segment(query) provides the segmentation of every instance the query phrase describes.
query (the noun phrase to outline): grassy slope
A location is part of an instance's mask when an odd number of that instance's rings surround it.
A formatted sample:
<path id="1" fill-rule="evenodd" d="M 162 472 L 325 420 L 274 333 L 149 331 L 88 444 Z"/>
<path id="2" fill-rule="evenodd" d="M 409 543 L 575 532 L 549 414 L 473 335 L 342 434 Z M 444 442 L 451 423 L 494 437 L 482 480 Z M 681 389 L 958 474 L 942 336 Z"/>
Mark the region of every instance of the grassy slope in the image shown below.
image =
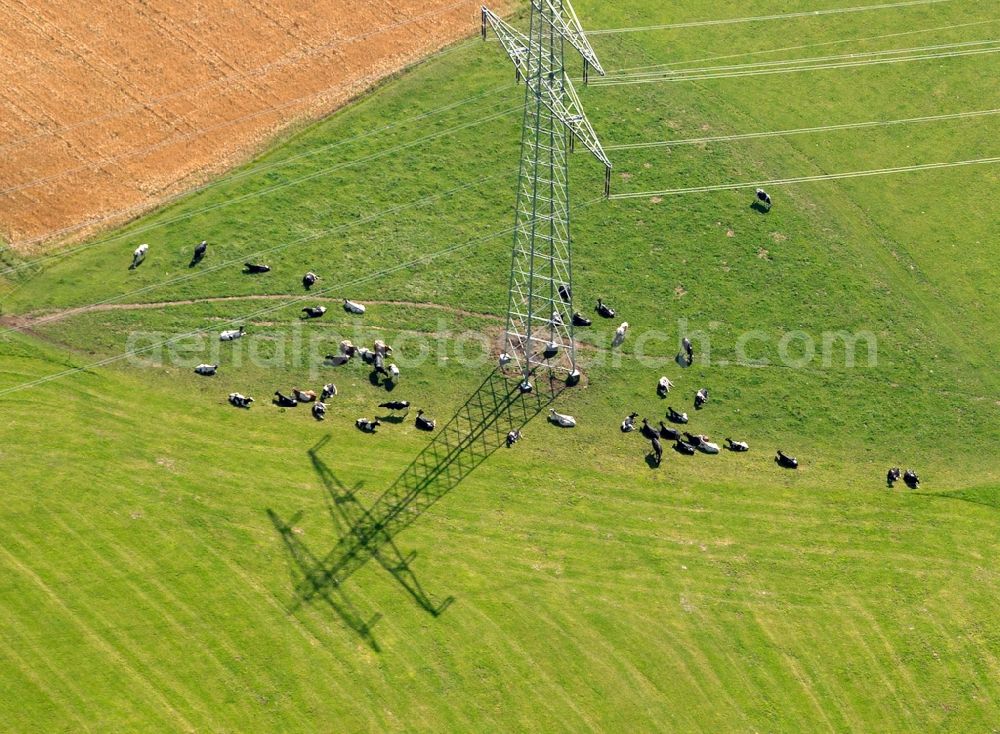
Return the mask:
<path id="1" fill-rule="evenodd" d="M 185 370 L 104 369 L 3 399 L 4 587 L 5 687 L 23 692 L 2 704 L 13 729 L 160 728 L 323 730 L 450 729 L 890 730 L 983 730 L 1000 716 L 995 529 L 1000 463 L 985 447 L 1000 439 L 997 416 L 997 282 L 989 276 L 988 207 L 996 171 L 980 168 L 784 189 L 771 216 L 755 216 L 742 193 L 605 204 L 581 210 L 575 219 L 577 291 L 585 301 L 608 293 L 636 331 L 659 327 L 675 338 L 677 317 L 712 333 L 715 358 L 731 359 L 734 340 L 743 329 L 869 329 L 880 335 L 878 368 L 800 370 L 697 366 L 675 378 L 686 396 L 705 383 L 714 401 L 697 423 L 711 435 L 745 434 L 759 450 L 743 457 L 668 461 L 654 474 L 641 463 L 642 445 L 612 428 L 625 412 L 662 410 L 648 389 L 661 368 L 593 366 L 590 387 L 561 399 L 583 424 L 570 436 L 535 424 L 516 451 L 497 454 L 401 537 L 427 590 L 458 599 L 440 619 L 430 618 L 374 563 L 354 576 L 345 590 L 363 615 L 385 614 L 373 632 L 384 652 L 374 654 L 324 605 L 287 615 L 290 563 L 264 510 L 291 517 L 318 553 L 337 538 L 305 449 L 328 432 L 334 439 L 323 453 L 339 477 L 371 502 L 425 444 L 410 427 L 365 438 L 348 426 L 377 396 L 359 371 L 336 376 L 343 393 L 326 425 L 259 406 L 245 415 L 218 403 L 231 388 L 263 395 L 304 379 L 306 365 L 226 368 L 216 381 L 196 380 Z M 153 247 L 149 263 L 129 274 L 120 267 L 137 241 L 131 237 L 96 246 L 13 285 L 4 307 L 12 312 L 89 303 L 185 274 L 190 242 L 212 240 L 211 265 L 485 176 L 498 177 L 440 202 L 269 254 L 274 274 L 248 280 L 234 267 L 125 298 L 152 302 L 222 294 L 293 293 L 301 270 L 316 268 L 327 286 L 509 225 L 517 119 L 512 115 L 385 158 L 347 168 L 137 235 Z M 998 62 L 982 58 L 786 76 L 765 84 L 734 81 L 589 90 L 584 98 L 606 142 L 623 142 L 717 132 L 769 129 L 997 107 L 983 78 Z M 620 191 L 996 155 L 989 121 L 620 156 Z M 975 12 L 941 6 L 596 41 L 609 68 L 974 21 Z M 275 150 L 266 163 L 501 85 L 509 79 L 494 47 L 472 47 L 436 61 Z M 39 330 L 73 352 L 7 337 L 1 386 L 120 350 L 127 332 L 196 329 L 262 306 L 258 301 L 83 315 Z M 419 300 L 502 314 L 507 246 L 503 239 L 343 292 L 350 297 Z M 432 119 L 193 196 L 132 229 L 222 202 L 517 105 L 511 88 Z M 387 306 L 373 308 L 361 328 L 338 316 L 306 331 L 336 337 L 495 326 L 495 320 Z M 405 389 L 443 419 L 483 377 L 450 361 L 448 368 L 407 368 Z M 591 28 L 663 21 L 653 2 L 619 7 L 579 4 Z M 912 495 L 877 491 L 888 462 L 919 465 L 930 491 Z M 870 49 L 992 37 L 989 26 L 872 43 Z M 767 450 L 780 442 L 807 460 L 795 476 L 775 472 Z M 578 202 L 597 190 L 597 171 L 579 156 L 573 183 Z M 745 15 L 736 3 L 686 5 L 684 18 Z M 278 332 L 291 310 L 257 319 L 259 331 Z M 654 348 L 666 363 L 673 343 Z M 52 410 L 40 425 L 37 400 Z"/>

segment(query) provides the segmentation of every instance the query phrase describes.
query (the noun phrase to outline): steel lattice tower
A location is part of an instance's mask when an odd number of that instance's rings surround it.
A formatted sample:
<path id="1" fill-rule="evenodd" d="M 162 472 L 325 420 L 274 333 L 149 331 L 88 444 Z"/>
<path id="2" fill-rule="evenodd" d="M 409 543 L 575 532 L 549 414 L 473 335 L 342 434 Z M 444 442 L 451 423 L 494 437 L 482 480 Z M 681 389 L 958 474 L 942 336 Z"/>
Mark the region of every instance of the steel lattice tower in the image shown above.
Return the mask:
<path id="1" fill-rule="evenodd" d="M 514 64 L 517 78 L 525 81 L 520 168 L 517 196 L 504 359 L 517 366 L 527 387 L 536 367 L 568 373 L 571 383 L 578 378 L 573 331 L 572 278 L 568 157 L 577 139 L 605 165 L 605 196 L 608 192 L 611 165 L 587 119 L 565 67 L 565 46 L 568 42 L 584 59 L 584 81 L 591 66 L 603 76 L 604 72 L 568 0 L 531 0 L 530 30 L 526 37 L 486 8 L 482 8 L 482 34 L 492 27 Z"/>

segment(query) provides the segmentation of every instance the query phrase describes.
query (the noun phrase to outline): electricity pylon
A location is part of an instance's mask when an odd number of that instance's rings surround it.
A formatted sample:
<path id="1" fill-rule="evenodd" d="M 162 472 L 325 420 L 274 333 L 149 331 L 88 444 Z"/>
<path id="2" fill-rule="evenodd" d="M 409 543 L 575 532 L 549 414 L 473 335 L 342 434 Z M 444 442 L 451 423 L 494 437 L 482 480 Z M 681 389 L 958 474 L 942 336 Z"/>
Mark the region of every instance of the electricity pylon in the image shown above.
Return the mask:
<path id="1" fill-rule="evenodd" d="M 571 384 L 579 380 L 573 335 L 572 283 L 568 157 L 577 139 L 605 166 L 605 197 L 608 193 L 612 166 L 588 120 L 563 62 L 566 42 L 583 56 L 585 83 L 591 67 L 603 76 L 604 72 L 568 0 L 531 0 L 530 29 L 527 37 L 484 6 L 482 10 L 482 38 L 491 26 L 514 64 L 517 79 L 525 81 L 520 170 L 517 199 L 504 354 L 500 360 L 511 363 L 522 373 L 522 389 L 531 389 L 530 377 L 537 367 L 568 373 L 567 381 Z"/>

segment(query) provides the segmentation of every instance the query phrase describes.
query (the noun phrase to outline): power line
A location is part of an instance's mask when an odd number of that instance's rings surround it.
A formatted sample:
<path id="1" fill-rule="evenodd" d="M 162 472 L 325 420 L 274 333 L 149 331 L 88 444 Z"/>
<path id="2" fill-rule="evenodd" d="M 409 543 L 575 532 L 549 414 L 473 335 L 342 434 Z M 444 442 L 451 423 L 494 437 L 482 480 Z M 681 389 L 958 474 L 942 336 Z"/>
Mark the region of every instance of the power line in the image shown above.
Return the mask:
<path id="1" fill-rule="evenodd" d="M 32 238 L 20 241 L 17 246 L 31 245 L 48 239 L 61 237 L 83 228 L 94 226 L 125 216 L 146 211 L 150 206 L 144 203 L 136 206 L 116 211 L 104 216 L 73 225 Z M 281 166 L 283 162 L 279 161 L 235 174 L 179 193 L 158 204 L 157 207 L 163 207 L 183 197 L 232 181 L 245 177 L 259 171 Z M 425 113 L 415 117 L 395 123 L 353 137 L 328 146 L 334 147 L 361 139 L 429 115 Z M 76 251 L 81 248 L 74 248 L 48 257 L 59 257 Z M 507 84 L 482 95 L 476 95 L 468 100 L 506 88 Z M 381 77 L 374 75 L 362 81 L 374 81 Z M 287 160 L 302 157 L 306 157 L 312 153 L 306 152 Z M 451 107 L 451 104 L 432 112 L 438 112 Z M 0 252 L 12 247 L 0 248 Z M 90 245 L 83 245 L 84 249 Z"/>
<path id="2" fill-rule="evenodd" d="M 65 169 L 55 174 L 20 183 L 0 190 L 0 196 L 17 192 L 55 181 L 78 172 L 98 168 L 132 158 L 214 132 L 250 119 L 273 113 L 299 103 L 297 99 L 261 110 L 210 126 L 196 129 L 142 148 L 132 149 L 121 154 L 89 162 L 75 168 Z M 316 147 L 282 160 L 254 167 L 184 192 L 185 196 L 224 183 L 228 183 L 261 171 L 281 167 L 299 159 L 315 156 L 322 152 L 422 119 L 454 109 L 468 103 L 496 93 L 512 86 L 508 84 L 490 90 L 396 122 L 347 139 Z M 381 77 L 374 75 L 357 81 L 363 84 Z M 325 93 L 340 88 L 335 85 L 320 93 Z M 310 95 L 301 99 L 308 99 L 317 95 Z"/>
<path id="3" fill-rule="evenodd" d="M 503 235 L 512 231 L 512 227 L 508 229 L 461 244 L 452 246 L 428 255 L 355 279 L 343 282 L 329 288 L 311 292 L 307 295 L 299 297 L 222 322 L 222 326 L 231 325 L 274 312 L 307 301 L 313 301 L 316 297 L 326 295 L 334 291 L 361 284 L 385 275 L 431 261 L 442 256 Z M 31 388 L 84 371 L 106 366 L 146 352 L 161 348 L 178 340 L 217 330 L 220 324 L 215 324 L 181 334 L 143 348 L 130 350 L 80 367 L 72 368 L 24 383 L 0 390 L 0 397 L 18 391 Z"/>
<path id="4" fill-rule="evenodd" d="M 764 69 L 718 74 L 708 74 L 689 76 L 666 77 L 650 79 L 638 79 L 601 82 L 594 82 L 591 86 L 616 86 L 655 83 L 711 80 L 791 73 L 805 71 L 838 69 L 926 60 L 943 59 L 990 54 L 1000 51 L 1000 47 L 994 48 L 909 56 L 897 58 L 871 60 L 830 64 L 805 65 L 797 67 L 774 69 Z"/>
<path id="5" fill-rule="evenodd" d="M 23 390 L 32 388 L 85 371 L 110 365 L 132 357 L 161 348 L 182 339 L 217 330 L 221 326 L 229 326 L 278 311 L 323 296 L 371 281 L 390 274 L 432 261 L 439 258 L 509 234 L 514 231 L 514 227 L 509 227 L 490 234 L 448 247 L 395 266 L 316 291 L 224 321 L 174 336 L 157 343 L 138 349 L 134 349 L 81 366 L 68 369 L 0 390 L 0 397 Z M 573 208 L 580 209 L 591 205 L 602 199 L 595 198 Z"/>
<path id="6" fill-rule="evenodd" d="M 998 39 L 986 39 L 988 40 L 967 41 L 925 46 L 862 52 L 855 52 L 825 56 L 801 57 L 779 60 L 753 62 L 731 65 L 720 65 L 680 69 L 659 70 L 607 76 L 601 83 L 606 83 L 605 80 L 636 79 L 657 77 L 676 78 L 692 75 L 725 71 L 734 71 L 791 65 L 803 65 L 821 62 L 860 59 L 898 54 L 911 54 L 918 52 L 965 48 L 998 43 Z"/>
<path id="7" fill-rule="evenodd" d="M 1000 108 L 994 109 L 899 119 L 837 124 L 823 126 L 707 137 L 632 143 L 605 146 L 607 150 L 627 150 L 662 147 L 669 147 L 774 137 L 780 137 L 829 131 L 872 128 L 908 124 L 970 118 L 1000 114 Z"/>
<path id="8" fill-rule="evenodd" d="M 589 31 L 589 35 L 617 34 L 723 25 L 791 19 L 805 17 L 816 17 L 837 14 L 861 12 L 950 2 L 952 0 L 907 0 L 907 1 L 864 6 L 808 11 L 749 17 L 692 21 L 666 24 L 609 29 L 601 29 Z"/>
<path id="9" fill-rule="evenodd" d="M 979 21 L 926 28 L 880 35 L 837 40 L 760 50 L 703 57 L 697 59 L 683 60 L 631 67 L 626 67 L 608 72 L 611 77 L 631 72 L 678 66 L 688 64 L 753 56 L 815 48 L 848 43 L 857 43 L 948 30 L 995 23 L 1000 19 L 995 18 Z"/>
<path id="10" fill-rule="evenodd" d="M 656 191 L 633 192 L 611 195 L 610 199 L 627 199 L 719 191 L 835 180 L 929 170 L 984 164 L 1000 163 L 1000 156 L 960 161 L 921 164 L 843 173 L 827 174 L 761 181 L 734 183 L 671 189 Z"/>
<path id="11" fill-rule="evenodd" d="M 189 219 L 197 215 L 270 194 L 274 192 L 360 163 L 369 162 L 437 138 L 445 137 L 455 132 L 500 118 L 519 108 L 513 107 L 500 112 L 418 138 L 409 142 L 355 159 L 343 162 L 318 170 L 306 175 L 250 193 L 200 208 L 162 221 L 156 222 L 43 257 L 0 271 L 1 276 L 88 249 L 95 246 L 127 237 L 132 237 L 165 226 Z M 67 230 L 63 230 L 43 237 L 20 241 L 18 247 L 45 239 L 53 235 L 58 236 Z M 116 215 L 134 211 L 140 211 L 145 207 L 139 206 L 116 213 Z M 88 226 L 97 222 L 92 221 L 81 226 Z M 69 229 L 77 229 L 81 225 L 76 225 Z"/>
<path id="12" fill-rule="evenodd" d="M 249 253 L 164 281 L 152 284 L 77 308 L 87 309 L 117 302 L 130 297 L 139 296 L 164 287 L 195 279 L 267 254 L 271 254 L 293 246 L 312 241 L 362 225 L 377 221 L 388 215 L 427 204 L 442 199 L 455 193 L 501 177 L 501 174 L 481 178 L 471 182 L 465 183 L 448 190 L 429 195 L 413 201 L 385 209 L 360 219 L 314 232 L 300 238 Z M 0 336 L 17 330 L 15 327 L 0 331 Z M 43 316 L 33 323 L 43 324 L 50 320 Z"/>

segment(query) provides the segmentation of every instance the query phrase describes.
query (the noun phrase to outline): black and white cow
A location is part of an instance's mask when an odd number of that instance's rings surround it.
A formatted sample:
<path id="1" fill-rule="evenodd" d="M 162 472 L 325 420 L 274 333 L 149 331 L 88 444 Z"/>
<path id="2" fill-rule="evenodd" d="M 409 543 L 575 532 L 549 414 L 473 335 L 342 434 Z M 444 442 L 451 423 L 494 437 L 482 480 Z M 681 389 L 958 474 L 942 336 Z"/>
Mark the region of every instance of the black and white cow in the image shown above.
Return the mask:
<path id="1" fill-rule="evenodd" d="M 615 317 L 615 310 L 607 305 L 599 298 L 595 309 L 601 317 L 610 319 Z"/>
<path id="2" fill-rule="evenodd" d="M 207 252 L 207 241 L 203 241 L 195 246 L 189 267 L 193 267 L 200 263 L 204 258 Z"/>
<path id="3" fill-rule="evenodd" d="M 707 388 L 700 388 L 696 393 L 694 403 L 696 409 L 699 410 L 708 402 L 709 396 Z"/>
<path id="4" fill-rule="evenodd" d="M 675 410 L 670 406 L 668 406 L 668 410 L 666 416 L 667 419 L 674 423 L 683 424 L 688 423 L 688 415 L 684 412 L 679 412 Z"/>
<path id="5" fill-rule="evenodd" d="M 796 458 L 787 455 L 779 449 L 775 457 L 775 461 L 780 467 L 791 469 L 797 469 L 799 463 Z"/>
<path id="6" fill-rule="evenodd" d="M 356 427 L 363 432 L 370 433 L 376 432 L 377 427 L 382 423 L 377 419 L 371 420 L 364 418 L 360 418 L 356 420 Z"/>
<path id="7" fill-rule="evenodd" d="M 767 192 L 760 188 L 756 188 L 755 194 L 757 203 L 764 208 L 765 211 L 770 211 L 772 203 L 771 198 Z"/>
<path id="8" fill-rule="evenodd" d="M 248 397 L 236 392 L 229 394 L 228 402 L 235 407 L 249 409 L 254 400 L 252 397 Z"/>
<path id="9" fill-rule="evenodd" d="M 747 442 L 743 441 L 735 441 L 729 437 L 725 439 L 727 449 L 733 452 L 744 452 L 749 451 L 749 446 Z"/>

